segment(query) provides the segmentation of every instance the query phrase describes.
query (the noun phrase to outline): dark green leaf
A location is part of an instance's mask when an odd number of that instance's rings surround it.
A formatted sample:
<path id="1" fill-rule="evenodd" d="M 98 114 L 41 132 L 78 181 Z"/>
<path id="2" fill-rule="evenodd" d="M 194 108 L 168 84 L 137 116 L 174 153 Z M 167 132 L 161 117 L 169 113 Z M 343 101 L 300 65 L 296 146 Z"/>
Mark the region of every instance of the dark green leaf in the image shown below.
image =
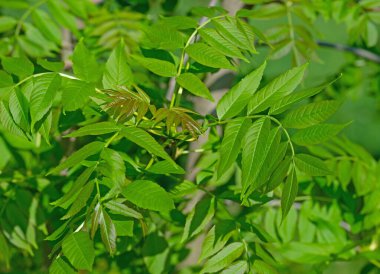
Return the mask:
<path id="1" fill-rule="evenodd" d="M 105 245 L 107 250 L 112 256 L 116 251 L 116 231 L 115 226 L 112 221 L 112 220 L 106 211 L 102 208 L 101 209 L 101 214 L 99 220 L 101 235 L 102 240 Z"/>
<path id="2" fill-rule="evenodd" d="M 283 188 L 281 199 L 282 218 L 282 222 L 284 220 L 290 209 L 296 197 L 298 190 L 298 185 L 295 168 L 294 169 L 294 165 L 291 169 Z"/>
<path id="3" fill-rule="evenodd" d="M 67 257 L 74 267 L 80 270 L 87 270 L 92 271 L 92 267 L 94 262 L 95 255 L 95 251 L 93 246 L 93 242 L 91 241 L 88 233 L 83 231 L 79 231 L 81 232 L 76 232 L 72 234 L 65 238 L 62 244 L 62 250 L 65 256 Z"/>

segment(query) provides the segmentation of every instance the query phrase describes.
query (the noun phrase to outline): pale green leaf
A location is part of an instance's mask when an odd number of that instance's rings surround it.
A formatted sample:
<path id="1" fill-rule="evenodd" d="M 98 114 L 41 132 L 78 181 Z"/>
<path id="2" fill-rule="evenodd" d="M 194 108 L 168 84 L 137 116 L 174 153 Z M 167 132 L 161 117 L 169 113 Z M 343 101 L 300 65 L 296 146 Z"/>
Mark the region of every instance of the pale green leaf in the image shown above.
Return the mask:
<path id="1" fill-rule="evenodd" d="M 345 190 L 351 179 L 352 175 L 352 164 L 350 160 L 348 159 L 344 159 L 340 161 L 339 162 L 337 167 L 338 171 L 337 169 L 338 176 L 340 183 Z"/>
<path id="2" fill-rule="evenodd" d="M 322 176 L 329 175 L 332 173 L 328 168 L 324 162 L 318 158 L 315 157 L 307 154 L 296 154 L 294 158 L 294 161 L 297 168 L 301 171 L 311 176 Z"/>
<path id="3" fill-rule="evenodd" d="M 2 57 L 2 65 L 4 69 L 6 71 L 19 77 L 20 80 L 25 78 L 33 74 L 34 68 L 33 64 L 28 58 L 24 57 Z"/>
<path id="4" fill-rule="evenodd" d="M 281 121 L 284 127 L 295 128 L 303 128 L 318 124 L 326 120 L 333 114 L 337 111 L 340 105 L 340 101 L 327 100 L 325 101 L 314 102 L 297 108 L 288 112 L 282 121 Z"/>
<path id="5" fill-rule="evenodd" d="M 162 23 L 159 23 L 151 26 L 147 29 L 146 34 L 152 47 L 160 49 L 167 49 L 172 50 L 184 47 L 185 43 L 185 39 L 183 35 L 178 31 L 174 28 L 166 24 Z"/>
<path id="6" fill-rule="evenodd" d="M 212 273 L 217 272 L 231 265 L 233 261 L 240 257 L 244 250 L 244 246 L 243 244 L 239 242 L 235 242 L 230 244 L 224 248 L 218 253 L 206 262 L 203 269 L 202 269 L 201 273 Z"/>
<path id="7" fill-rule="evenodd" d="M 1 126 L 12 134 L 26 138 L 24 137 L 26 137 L 24 133 L 21 129 L 14 121 L 8 109 L 5 105 L 4 101 L 1 101 L 0 104 L 0 118 Z"/>
<path id="8" fill-rule="evenodd" d="M 52 61 L 47 61 L 46 59 L 38 58 L 37 60 L 37 64 L 38 64 L 44 68 L 44 69 L 55 72 L 59 72 L 63 70 L 64 68 L 64 62 Z"/>
<path id="9" fill-rule="evenodd" d="M 116 132 L 120 130 L 119 126 L 112 122 L 98 122 L 98 123 L 87 125 L 65 136 L 66 137 L 78 137 L 92 135 L 99 135 L 111 133 Z"/>
<path id="10" fill-rule="evenodd" d="M 231 166 L 236 160 L 242 146 L 241 141 L 244 137 L 251 125 L 250 119 L 246 118 L 238 118 L 228 123 L 225 130 L 224 135 L 219 152 L 220 152 L 220 156 L 219 161 L 217 168 L 217 176 L 220 178 Z"/>
<path id="11" fill-rule="evenodd" d="M 72 154 L 64 161 L 59 165 L 52 169 L 48 174 L 52 174 L 57 173 L 63 170 L 71 167 L 75 165 L 79 164 L 88 157 L 98 153 L 103 149 L 105 144 L 102 142 L 97 141 L 87 144 Z"/>
<path id="12" fill-rule="evenodd" d="M 59 27 L 46 12 L 41 9 L 34 9 L 32 13 L 32 18 L 35 25 L 41 32 L 45 37 L 51 41 L 53 41 L 57 44 L 60 45 L 62 41 L 61 32 L 60 28 Z"/>
<path id="13" fill-rule="evenodd" d="M 218 103 L 216 108 L 217 114 L 220 119 L 224 119 L 233 117 L 240 113 L 248 103 L 256 91 L 259 85 L 264 71 L 266 66 L 266 61 L 261 66 L 246 76 L 236 85 L 225 94 Z"/>
<path id="14" fill-rule="evenodd" d="M 61 1 L 57 0 L 49 0 L 48 3 L 48 8 L 53 18 L 61 25 L 67 28 L 72 32 L 78 37 L 79 37 L 78 27 L 76 23 L 76 18 L 72 14 L 68 12 Z"/>
<path id="15" fill-rule="evenodd" d="M 242 260 L 239 260 L 232 264 L 221 272 L 221 274 L 242 274 L 246 273 L 248 266 L 247 262 Z"/>
<path id="16" fill-rule="evenodd" d="M 173 200 L 167 192 L 161 186 L 154 182 L 146 180 L 136 180 L 125 187 L 122 192 L 123 196 L 128 200 L 139 207 L 150 210 L 167 212 L 175 208 Z"/>
<path id="17" fill-rule="evenodd" d="M 248 109 L 247 113 L 250 114 L 258 113 L 268 108 L 272 104 L 277 101 L 282 97 L 288 94 L 294 90 L 299 84 L 302 80 L 307 64 L 292 69 L 287 71 L 274 79 L 268 84 L 254 94 L 248 105 Z"/>
<path id="18" fill-rule="evenodd" d="M 17 23 L 17 20 L 12 17 L 6 16 L 0 16 L 0 33 L 5 32 L 12 29 Z"/>
<path id="19" fill-rule="evenodd" d="M 216 51 L 211 47 L 203 43 L 197 43 L 189 45 L 186 49 L 187 54 L 194 60 L 199 63 L 206 66 L 216 68 L 224 68 L 228 69 L 235 70 L 234 66 L 230 63 L 228 59 L 222 54 Z"/>
<path id="20" fill-rule="evenodd" d="M 140 56 L 132 55 L 132 56 L 137 62 L 148 70 L 155 74 L 165 77 L 172 77 L 176 76 L 177 73 L 176 68 L 174 64 L 170 62 L 158 59 L 152 58 L 148 58 Z"/>
<path id="21" fill-rule="evenodd" d="M 114 89 L 120 86 L 130 86 L 133 82 L 133 77 L 132 72 L 129 66 L 125 50 L 125 45 L 122 40 L 119 45 L 114 49 L 109 58 L 106 64 L 104 73 L 103 78 L 103 87 L 107 89 Z"/>
<path id="22" fill-rule="evenodd" d="M 95 87 L 93 84 L 84 82 L 79 80 L 65 78 L 62 84 L 62 102 L 63 106 L 66 111 L 73 111 L 83 107 L 90 97 L 95 94 Z"/>
<path id="23" fill-rule="evenodd" d="M 83 231 L 79 231 L 72 234 L 65 238 L 62 244 L 62 249 L 63 253 L 69 260 L 72 265 L 76 268 L 80 270 L 87 270 L 92 271 L 92 267 L 94 262 L 95 255 L 95 251 L 93 246 L 93 242 L 91 241 L 88 233 Z"/>
<path id="24" fill-rule="evenodd" d="M 343 128 L 347 126 L 347 124 L 339 124 L 341 125 L 335 124 L 320 124 L 314 126 L 299 130 L 292 136 L 292 140 L 297 144 L 306 146 L 307 145 L 311 145 L 321 143 L 331 138 L 340 132 Z"/>
<path id="25" fill-rule="evenodd" d="M 178 84 L 182 87 L 187 90 L 191 93 L 197 96 L 199 96 L 207 99 L 211 101 L 214 101 L 209 90 L 205 84 L 195 75 L 191 73 L 184 73 L 182 74 L 176 78 Z"/>
<path id="26" fill-rule="evenodd" d="M 83 39 L 81 39 L 75 48 L 72 57 L 74 74 L 79 78 L 86 81 L 91 82 L 97 82 L 101 76 L 101 70 L 95 58 L 92 54 L 86 47 L 84 44 Z"/>

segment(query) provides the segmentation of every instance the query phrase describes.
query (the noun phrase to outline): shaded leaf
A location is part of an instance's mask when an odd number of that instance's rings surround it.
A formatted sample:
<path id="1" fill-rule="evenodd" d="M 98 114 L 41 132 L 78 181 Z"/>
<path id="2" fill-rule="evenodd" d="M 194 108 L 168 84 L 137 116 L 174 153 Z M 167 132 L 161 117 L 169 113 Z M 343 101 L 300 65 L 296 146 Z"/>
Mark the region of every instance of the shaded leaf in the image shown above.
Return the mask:
<path id="1" fill-rule="evenodd" d="M 92 271 L 92 267 L 94 262 L 95 255 L 95 251 L 93 246 L 93 242 L 91 241 L 88 233 L 83 231 L 78 231 L 80 232 L 75 232 L 65 238 L 62 244 L 62 250 L 65 256 L 67 257 L 74 267 L 80 270 L 87 270 Z"/>
<path id="2" fill-rule="evenodd" d="M 291 169 L 284 186 L 281 198 L 282 219 L 283 222 L 284 220 L 292 206 L 297 194 L 298 190 L 298 185 L 295 168 L 294 169 L 294 165 Z"/>

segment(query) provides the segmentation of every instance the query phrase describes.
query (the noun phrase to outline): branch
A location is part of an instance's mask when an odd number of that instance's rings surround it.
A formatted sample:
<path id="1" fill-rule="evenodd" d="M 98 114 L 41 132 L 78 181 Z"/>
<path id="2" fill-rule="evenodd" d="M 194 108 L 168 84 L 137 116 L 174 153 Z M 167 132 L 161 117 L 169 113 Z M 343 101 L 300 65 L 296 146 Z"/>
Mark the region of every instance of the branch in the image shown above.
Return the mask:
<path id="1" fill-rule="evenodd" d="M 377 54 L 362 48 L 352 47 L 347 45 L 322 41 L 316 41 L 319 46 L 332 48 L 343 51 L 347 51 L 352 53 L 358 56 L 368 60 L 376 63 L 380 63 L 380 55 L 377 55 Z"/>

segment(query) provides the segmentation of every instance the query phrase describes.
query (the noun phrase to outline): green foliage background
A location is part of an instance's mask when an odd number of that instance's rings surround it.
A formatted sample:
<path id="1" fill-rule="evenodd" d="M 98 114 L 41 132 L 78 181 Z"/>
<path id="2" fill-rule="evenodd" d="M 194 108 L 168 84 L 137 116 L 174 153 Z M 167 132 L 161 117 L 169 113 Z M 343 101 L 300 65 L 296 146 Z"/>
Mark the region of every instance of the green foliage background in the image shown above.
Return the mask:
<path id="1" fill-rule="evenodd" d="M 241 1 L 123 0 L 0 0 L 0 273 L 337 273 L 377 273 L 380 266 L 379 236 L 380 164 L 380 0 L 284 1 L 246 0 Z"/>

